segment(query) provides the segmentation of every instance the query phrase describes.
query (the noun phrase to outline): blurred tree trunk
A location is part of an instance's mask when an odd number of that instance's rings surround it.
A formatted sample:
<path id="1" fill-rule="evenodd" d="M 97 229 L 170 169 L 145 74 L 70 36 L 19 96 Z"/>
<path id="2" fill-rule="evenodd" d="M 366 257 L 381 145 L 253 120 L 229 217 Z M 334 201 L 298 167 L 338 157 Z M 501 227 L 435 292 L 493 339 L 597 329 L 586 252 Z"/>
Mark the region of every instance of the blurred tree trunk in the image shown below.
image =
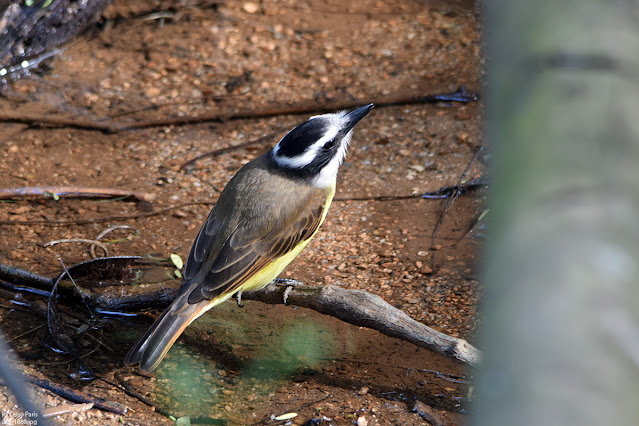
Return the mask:
<path id="1" fill-rule="evenodd" d="M 494 183 L 491 200 L 492 237 L 488 245 L 483 279 L 486 285 L 480 346 L 486 352 L 478 380 L 473 422 L 478 425 L 627 425 L 639 423 L 639 168 L 639 0 L 593 0 L 553 1 L 495 0 L 484 2 L 488 65 L 487 134 L 494 147 Z"/>

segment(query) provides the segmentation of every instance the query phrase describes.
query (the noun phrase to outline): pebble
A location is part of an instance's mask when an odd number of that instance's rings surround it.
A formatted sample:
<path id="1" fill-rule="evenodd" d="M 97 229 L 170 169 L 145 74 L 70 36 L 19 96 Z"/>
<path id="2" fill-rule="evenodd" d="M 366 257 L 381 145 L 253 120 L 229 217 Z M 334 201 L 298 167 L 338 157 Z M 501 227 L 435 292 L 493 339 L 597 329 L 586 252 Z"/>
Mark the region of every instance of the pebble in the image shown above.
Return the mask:
<path id="1" fill-rule="evenodd" d="M 433 272 L 432 268 L 429 266 L 425 266 L 421 268 L 420 267 L 420 272 L 425 275 L 432 274 Z"/>
<path id="2" fill-rule="evenodd" d="M 154 86 L 150 86 L 144 89 L 144 93 L 147 98 L 154 98 L 158 96 L 162 93 L 160 88 Z"/>

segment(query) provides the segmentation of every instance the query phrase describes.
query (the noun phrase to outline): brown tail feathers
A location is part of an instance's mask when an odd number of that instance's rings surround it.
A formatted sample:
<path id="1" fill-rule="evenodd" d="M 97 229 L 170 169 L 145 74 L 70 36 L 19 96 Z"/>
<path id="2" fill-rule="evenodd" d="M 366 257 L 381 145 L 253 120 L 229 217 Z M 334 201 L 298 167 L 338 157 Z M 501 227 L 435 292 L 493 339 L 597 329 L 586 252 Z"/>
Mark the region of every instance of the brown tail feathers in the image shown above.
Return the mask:
<path id="1" fill-rule="evenodd" d="M 181 309 L 176 309 L 180 304 L 175 302 L 168 308 L 162 314 L 139 341 L 134 345 L 128 353 L 125 359 L 125 364 L 130 365 L 139 364 L 140 369 L 144 371 L 153 371 L 160 363 L 171 347 L 187 326 L 198 317 L 205 307 L 200 304 L 189 305 L 187 304 Z"/>

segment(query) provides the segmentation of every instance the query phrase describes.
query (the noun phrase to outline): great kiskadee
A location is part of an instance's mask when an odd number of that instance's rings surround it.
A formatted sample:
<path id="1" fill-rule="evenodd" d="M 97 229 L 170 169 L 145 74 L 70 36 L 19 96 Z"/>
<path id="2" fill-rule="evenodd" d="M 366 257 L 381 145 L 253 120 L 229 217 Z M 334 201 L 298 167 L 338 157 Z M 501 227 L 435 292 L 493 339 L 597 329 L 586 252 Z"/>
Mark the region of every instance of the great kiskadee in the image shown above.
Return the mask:
<path id="1" fill-rule="evenodd" d="M 325 218 L 334 194 L 338 169 L 346 154 L 354 126 L 373 108 L 371 104 L 351 111 L 313 116 L 287 133 L 272 149 L 243 166 L 227 184 L 198 234 L 191 248 L 176 298 L 126 356 L 125 363 L 129 365 L 138 364 L 141 370 L 152 371 L 157 367 L 175 341 L 189 324 L 208 310 L 242 291 L 262 288 L 274 279 L 307 245 Z"/>

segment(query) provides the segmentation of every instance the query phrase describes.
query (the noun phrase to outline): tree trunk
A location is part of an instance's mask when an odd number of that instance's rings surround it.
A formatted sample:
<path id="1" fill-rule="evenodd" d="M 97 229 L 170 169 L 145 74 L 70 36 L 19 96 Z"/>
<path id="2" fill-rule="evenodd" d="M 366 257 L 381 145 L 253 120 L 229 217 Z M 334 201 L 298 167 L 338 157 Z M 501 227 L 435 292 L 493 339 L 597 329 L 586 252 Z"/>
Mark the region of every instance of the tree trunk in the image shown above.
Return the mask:
<path id="1" fill-rule="evenodd" d="M 636 424 L 639 417 L 639 287 L 639 95 L 638 84 L 639 2 L 618 0 L 530 1 L 496 0 L 485 4 L 488 58 L 487 133 L 495 152 L 491 205 L 492 237 L 488 245 L 484 274 L 486 289 L 480 344 L 485 356 L 478 382 L 474 425 L 613 425 Z"/>

